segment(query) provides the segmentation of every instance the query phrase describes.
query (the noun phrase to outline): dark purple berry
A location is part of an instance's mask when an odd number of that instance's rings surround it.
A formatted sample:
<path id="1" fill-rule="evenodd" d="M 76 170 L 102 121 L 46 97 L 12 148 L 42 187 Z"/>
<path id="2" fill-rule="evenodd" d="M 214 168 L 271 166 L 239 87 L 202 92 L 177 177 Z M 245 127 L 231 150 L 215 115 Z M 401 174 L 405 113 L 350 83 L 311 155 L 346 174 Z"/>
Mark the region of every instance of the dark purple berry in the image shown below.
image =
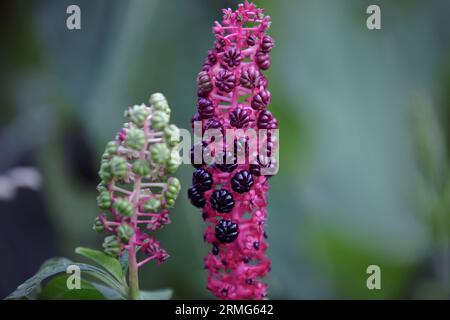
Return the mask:
<path id="1" fill-rule="evenodd" d="M 258 39 L 258 37 L 252 34 L 248 36 L 247 41 L 247 45 L 251 47 L 252 46 L 253 46 L 257 43 Z"/>
<path id="2" fill-rule="evenodd" d="M 210 63 L 211 64 L 213 65 L 217 63 L 217 59 L 215 54 L 212 50 L 208 50 L 208 54 L 207 56 Z"/>
<path id="3" fill-rule="evenodd" d="M 271 112 L 267 110 L 264 110 L 259 113 L 257 121 L 257 125 L 259 129 L 274 129 L 278 128 L 278 123 L 276 119 L 273 116 Z"/>
<path id="4" fill-rule="evenodd" d="M 213 243 L 212 248 L 212 254 L 214 255 L 218 255 L 219 253 L 219 249 L 215 243 Z"/>
<path id="5" fill-rule="evenodd" d="M 231 182 L 232 189 L 236 192 L 241 193 L 241 194 L 249 191 L 253 185 L 253 178 L 251 174 L 246 170 L 242 170 L 242 171 L 237 172 L 232 179 Z"/>
<path id="6" fill-rule="evenodd" d="M 239 66 L 243 58 L 243 57 L 240 51 L 234 47 L 232 47 L 225 52 L 223 56 L 224 62 L 231 68 Z"/>
<path id="7" fill-rule="evenodd" d="M 205 132 L 210 129 L 217 129 L 222 131 L 223 129 L 222 123 L 217 119 L 215 118 L 211 118 L 207 120 L 203 127 L 203 131 Z"/>
<path id="8" fill-rule="evenodd" d="M 258 241 L 254 241 L 253 244 L 253 246 L 255 250 L 259 250 L 260 246 L 260 243 Z"/>
<path id="9" fill-rule="evenodd" d="M 215 228 L 215 235 L 218 240 L 222 243 L 230 243 L 232 242 L 238 237 L 239 233 L 239 228 L 237 224 L 229 220 L 221 219 L 223 220 L 218 221 Z"/>
<path id="10" fill-rule="evenodd" d="M 263 70 L 266 70 L 270 68 L 271 62 L 270 56 L 268 54 L 261 51 L 255 55 L 257 65 Z"/>
<path id="11" fill-rule="evenodd" d="M 231 212 L 234 206 L 234 201 L 233 197 L 231 193 L 225 189 L 221 189 L 219 190 L 215 190 L 212 194 L 210 198 L 210 202 L 212 206 L 217 212 L 222 213 L 227 213 Z"/>
<path id="12" fill-rule="evenodd" d="M 251 107 L 256 110 L 260 110 L 266 108 L 269 104 L 271 100 L 271 96 L 270 92 L 266 90 L 263 90 L 253 96 L 251 103 Z"/>
<path id="13" fill-rule="evenodd" d="M 198 74 L 197 79 L 198 89 L 202 94 L 202 96 L 204 96 L 211 92 L 213 88 L 213 83 L 212 85 L 211 79 L 207 71 L 202 71 Z"/>
<path id="14" fill-rule="evenodd" d="M 230 113 L 229 117 L 230 121 L 230 125 L 236 128 L 243 128 L 248 126 L 250 122 L 251 111 L 247 109 L 237 108 Z"/>
<path id="15" fill-rule="evenodd" d="M 231 152 L 227 151 L 228 152 L 220 152 L 217 156 L 221 161 L 223 163 L 218 163 L 216 162 L 215 166 L 221 170 L 223 172 L 231 172 L 235 170 L 238 165 L 236 156 Z"/>
<path id="16" fill-rule="evenodd" d="M 253 67 L 251 67 L 242 72 L 240 79 L 240 84 L 244 87 L 249 89 L 253 89 L 258 82 L 259 74 L 257 70 Z"/>
<path id="17" fill-rule="evenodd" d="M 192 179 L 193 186 L 195 186 L 196 187 L 198 191 L 203 192 L 208 190 L 211 189 L 213 181 L 211 175 L 207 170 L 203 168 L 200 168 L 195 171 L 194 171 Z"/>
<path id="18" fill-rule="evenodd" d="M 216 76 L 215 86 L 221 91 L 229 93 L 233 90 L 236 84 L 236 79 L 234 73 L 226 70 L 220 70 Z"/>
<path id="19" fill-rule="evenodd" d="M 269 35 L 265 35 L 262 40 L 261 47 L 261 51 L 265 53 L 269 53 L 273 48 L 275 46 L 274 41 Z"/>
<path id="20" fill-rule="evenodd" d="M 261 176 L 262 174 L 261 170 L 263 169 L 267 169 L 269 173 L 274 168 L 275 165 L 271 158 L 259 155 L 258 154 L 256 163 L 250 164 L 250 171 L 253 175 L 257 176 Z M 264 176 L 272 176 L 271 174 L 267 174 Z"/>
<path id="21" fill-rule="evenodd" d="M 214 116 L 215 110 L 215 108 L 213 103 L 211 100 L 204 98 L 199 98 L 198 103 L 198 111 L 202 119 L 208 119 Z"/>
<path id="22" fill-rule="evenodd" d="M 188 189 L 188 197 L 193 205 L 199 208 L 201 208 L 205 206 L 206 202 L 205 197 L 204 199 L 203 193 L 198 190 L 195 186 L 193 186 Z"/>
<path id="23" fill-rule="evenodd" d="M 217 53 L 221 52 L 223 51 L 225 46 L 226 46 L 226 41 L 222 38 L 218 38 L 214 43 L 214 47 Z"/>

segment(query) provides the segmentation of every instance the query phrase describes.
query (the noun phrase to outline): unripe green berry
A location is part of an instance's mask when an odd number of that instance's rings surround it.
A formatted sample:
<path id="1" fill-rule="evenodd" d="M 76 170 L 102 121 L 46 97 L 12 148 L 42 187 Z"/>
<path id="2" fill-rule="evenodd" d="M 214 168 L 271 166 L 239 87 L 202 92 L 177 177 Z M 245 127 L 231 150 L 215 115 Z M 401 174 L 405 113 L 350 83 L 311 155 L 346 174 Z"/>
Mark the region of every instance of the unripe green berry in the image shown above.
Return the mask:
<path id="1" fill-rule="evenodd" d="M 166 112 L 157 110 L 159 111 L 155 111 L 151 119 L 152 129 L 157 130 L 164 128 L 168 123 L 169 121 L 169 116 Z"/>
<path id="2" fill-rule="evenodd" d="M 132 204 L 126 199 L 124 198 L 120 198 L 116 200 L 115 201 L 113 206 L 121 215 L 129 217 L 130 216 L 133 214 L 133 208 Z"/>
<path id="3" fill-rule="evenodd" d="M 99 175 L 103 182 L 106 183 L 110 181 L 113 177 L 113 175 L 111 171 L 111 168 L 108 162 L 102 162 L 101 166 L 100 167 Z"/>
<path id="4" fill-rule="evenodd" d="M 109 162 L 112 174 L 117 178 L 124 178 L 127 174 L 127 162 L 125 158 L 118 156 L 114 156 Z"/>
<path id="5" fill-rule="evenodd" d="M 137 127 L 142 127 L 149 114 L 145 105 L 146 104 L 142 104 L 140 105 L 135 105 L 128 110 L 127 114 L 131 122 L 132 121 Z"/>
<path id="6" fill-rule="evenodd" d="M 103 232 L 104 230 L 104 226 L 100 219 L 98 218 L 100 217 L 96 217 L 93 225 L 93 230 L 99 233 Z"/>
<path id="7" fill-rule="evenodd" d="M 164 196 L 166 200 L 168 206 L 173 206 L 174 202 L 178 196 L 179 192 L 180 192 L 181 186 L 180 182 L 177 178 L 173 177 L 172 177 L 168 179 L 166 191 L 165 190 Z"/>
<path id="8" fill-rule="evenodd" d="M 147 176 L 150 172 L 150 166 L 147 160 L 141 158 L 139 159 L 138 159 L 133 163 L 132 170 L 136 175 L 143 177 Z"/>
<path id="9" fill-rule="evenodd" d="M 105 253 L 115 257 L 119 255 L 121 251 L 121 243 L 119 238 L 113 235 L 105 237 L 102 247 L 103 246 Z"/>
<path id="10" fill-rule="evenodd" d="M 170 154 L 170 156 L 168 160 L 167 161 L 167 172 L 170 174 L 176 172 L 176 171 L 181 164 L 182 162 L 182 160 L 179 154 L 179 151 L 174 149 L 173 149 Z"/>
<path id="11" fill-rule="evenodd" d="M 160 93 L 156 93 L 152 94 L 149 100 L 150 104 L 157 110 L 165 112 L 168 115 L 170 115 L 170 108 L 166 99 L 164 95 Z"/>
<path id="12" fill-rule="evenodd" d="M 125 223 L 122 223 L 117 229 L 117 234 L 123 241 L 128 242 L 131 237 L 133 236 L 134 232 L 133 228 L 129 225 Z"/>
<path id="13" fill-rule="evenodd" d="M 180 131 L 178 127 L 172 124 L 171 124 L 165 128 L 164 133 L 166 141 L 166 142 L 170 147 L 174 147 L 178 145 L 180 141 Z"/>
<path id="14" fill-rule="evenodd" d="M 170 151 L 166 144 L 164 143 L 157 143 L 152 145 L 150 149 L 151 157 L 152 161 L 157 164 L 164 164 L 168 159 L 170 155 Z"/>
<path id="15" fill-rule="evenodd" d="M 112 201 L 110 194 L 108 191 L 102 191 L 97 198 L 97 205 L 98 205 L 100 209 L 105 210 L 109 209 L 111 207 Z"/>
<path id="16" fill-rule="evenodd" d="M 105 150 L 105 154 L 107 154 L 111 156 L 115 154 L 116 154 L 117 150 L 117 145 L 115 141 L 110 141 L 106 146 Z"/>
<path id="17" fill-rule="evenodd" d="M 104 184 L 103 182 L 100 182 L 97 186 L 96 188 L 98 192 L 102 192 L 106 190 L 107 190 L 107 189 Z"/>
<path id="18" fill-rule="evenodd" d="M 145 212 L 155 212 L 153 213 L 159 212 L 161 204 L 161 203 L 158 199 L 154 198 L 151 198 L 144 203 L 143 208 Z"/>
<path id="19" fill-rule="evenodd" d="M 129 147 L 136 150 L 141 150 L 144 148 L 145 144 L 145 135 L 143 130 L 135 128 L 132 128 L 127 131 L 125 144 Z"/>

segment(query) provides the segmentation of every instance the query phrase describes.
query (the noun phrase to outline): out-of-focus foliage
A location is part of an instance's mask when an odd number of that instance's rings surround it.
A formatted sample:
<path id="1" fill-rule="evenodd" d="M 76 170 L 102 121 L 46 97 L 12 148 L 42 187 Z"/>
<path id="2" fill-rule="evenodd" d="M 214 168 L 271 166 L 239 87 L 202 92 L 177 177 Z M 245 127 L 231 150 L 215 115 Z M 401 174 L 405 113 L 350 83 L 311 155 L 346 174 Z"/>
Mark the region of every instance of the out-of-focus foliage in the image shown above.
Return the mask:
<path id="1" fill-rule="evenodd" d="M 271 34 L 276 41 L 271 69 L 267 73 L 273 98 L 272 109 L 280 124 L 280 172 L 271 181 L 269 213 L 269 254 L 273 261 L 270 283 L 270 298 L 442 298 L 450 295 L 449 201 L 450 27 L 448 0 L 378 1 L 382 12 L 382 30 L 371 31 L 366 28 L 366 8 L 372 1 L 279 0 L 258 2 L 272 18 Z M 24 155 L 43 173 L 43 188 L 39 207 L 1 204 L 0 256 L 3 264 L 1 272 L 12 276 L 0 279 L 0 294 L 5 295 L 34 272 L 43 260 L 58 253 L 70 255 L 74 246 L 100 246 L 101 241 L 89 227 L 97 214 L 95 189 L 97 165 L 103 146 L 121 122 L 122 111 L 130 102 L 146 101 L 150 92 L 163 91 L 171 102 L 173 122 L 180 127 L 189 128 L 196 101 L 196 75 L 213 41 L 211 27 L 214 19 L 220 19 L 220 7 L 235 6 L 235 1 L 190 0 L 76 1 L 82 12 L 82 31 L 70 31 L 65 28 L 66 8 L 72 1 L 8 1 L 2 3 L 1 33 L 3 41 L 0 59 L 2 65 L 0 106 L 0 172 L 18 164 Z M 173 224 L 160 232 L 160 239 L 172 256 L 163 266 L 147 266 L 141 274 L 142 289 L 174 288 L 174 298 L 209 298 L 202 259 L 208 249 L 202 242 L 202 222 L 197 210 L 189 205 L 185 192 L 171 214 Z M 366 268 L 370 264 L 380 265 L 382 274 L 382 290 L 368 290 Z M 187 186 L 192 168 L 185 164 L 178 173 L 183 186 Z M 41 224 L 28 225 L 39 214 Z"/>

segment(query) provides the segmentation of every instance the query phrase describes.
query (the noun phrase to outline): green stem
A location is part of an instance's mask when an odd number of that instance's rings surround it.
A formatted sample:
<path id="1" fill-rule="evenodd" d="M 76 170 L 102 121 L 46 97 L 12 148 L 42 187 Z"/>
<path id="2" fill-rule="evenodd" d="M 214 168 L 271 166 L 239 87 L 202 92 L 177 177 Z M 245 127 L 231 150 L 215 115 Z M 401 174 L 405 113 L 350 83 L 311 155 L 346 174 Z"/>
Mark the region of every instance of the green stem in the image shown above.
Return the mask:
<path id="1" fill-rule="evenodd" d="M 135 245 L 132 245 L 129 250 L 129 298 L 133 300 L 140 300 L 139 282 L 138 273 L 138 269 L 136 257 L 136 249 Z M 135 237 L 133 235 L 133 243 Z"/>

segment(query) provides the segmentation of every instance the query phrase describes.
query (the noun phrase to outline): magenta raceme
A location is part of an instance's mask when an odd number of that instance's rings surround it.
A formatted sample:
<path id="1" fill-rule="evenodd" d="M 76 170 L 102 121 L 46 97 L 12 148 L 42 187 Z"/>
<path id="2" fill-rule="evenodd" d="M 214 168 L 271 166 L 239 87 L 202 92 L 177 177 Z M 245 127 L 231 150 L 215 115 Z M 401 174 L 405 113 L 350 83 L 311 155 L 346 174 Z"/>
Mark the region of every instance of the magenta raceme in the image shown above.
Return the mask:
<path id="1" fill-rule="evenodd" d="M 250 3 L 239 4 L 236 12 L 225 8 L 222 23 L 216 22 L 213 31 L 216 39 L 212 50 L 208 51 L 207 58 L 197 78 L 198 90 L 198 111 L 192 119 L 193 124 L 199 122 L 202 130 L 217 129 L 221 132 L 232 130 L 246 130 L 265 131 L 264 137 L 255 143 L 247 137 L 235 138 L 231 150 L 220 145 L 217 150 L 217 139 L 203 136 L 203 142 L 196 146 L 200 151 L 200 159 L 195 159 L 193 150 L 190 157 L 196 169 L 193 174 L 192 186 L 188 191 L 188 197 L 193 205 L 202 209 L 202 216 L 207 224 L 204 239 L 213 246 L 204 262 L 208 272 L 208 288 L 213 294 L 222 299 L 263 299 L 267 293 L 267 284 L 262 280 L 270 270 L 270 261 L 265 253 L 268 246 L 265 239 L 266 209 L 267 204 L 266 195 L 269 188 L 268 178 L 273 174 L 265 171 L 276 166 L 276 161 L 272 156 L 277 145 L 276 135 L 271 132 L 278 128 L 278 121 L 267 109 L 271 101 L 271 93 L 267 90 L 268 82 L 262 72 L 271 66 L 270 53 L 274 46 L 274 41 L 266 32 L 270 24 L 270 17 L 264 15 L 263 10 Z M 203 157 L 205 150 L 211 147 L 214 161 L 209 163 Z M 246 155 L 243 162 L 238 160 L 238 153 Z"/>

